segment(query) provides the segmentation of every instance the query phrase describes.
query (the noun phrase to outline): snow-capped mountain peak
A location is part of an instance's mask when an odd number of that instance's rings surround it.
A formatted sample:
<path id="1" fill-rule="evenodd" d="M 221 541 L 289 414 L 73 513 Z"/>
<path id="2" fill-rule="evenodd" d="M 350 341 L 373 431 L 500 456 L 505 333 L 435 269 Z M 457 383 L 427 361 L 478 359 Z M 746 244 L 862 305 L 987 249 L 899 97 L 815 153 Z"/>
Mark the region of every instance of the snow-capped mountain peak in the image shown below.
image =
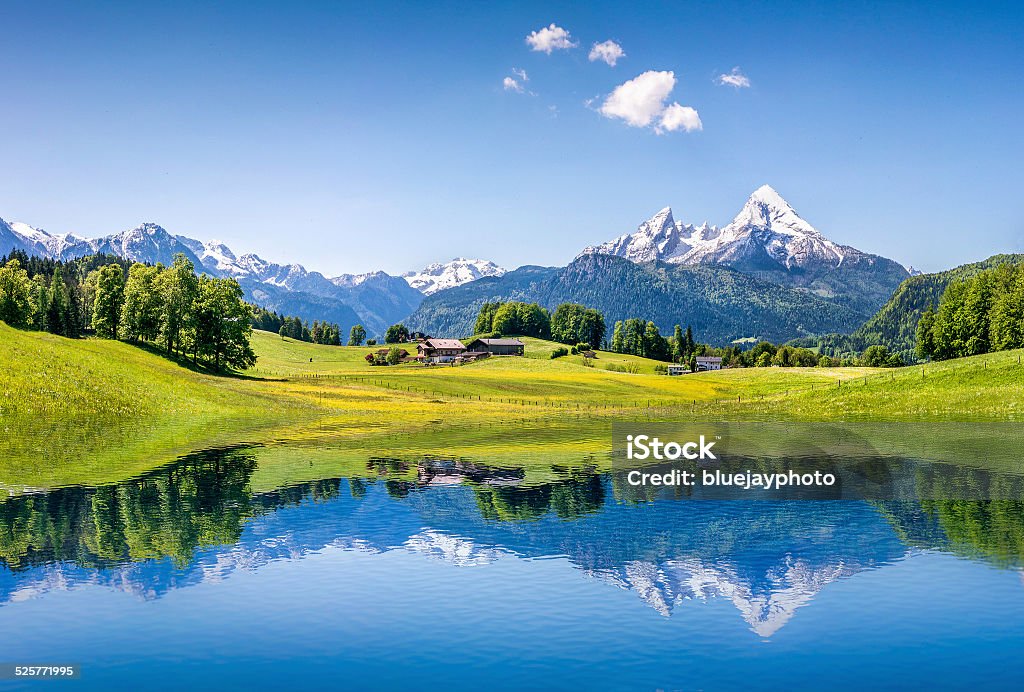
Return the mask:
<path id="1" fill-rule="evenodd" d="M 503 275 L 508 271 L 490 261 L 459 257 L 445 263 L 435 263 L 429 265 L 419 272 L 409 272 L 402 275 L 408 284 L 426 295 L 430 295 L 438 291 L 467 283 L 483 277 Z"/>
<path id="2" fill-rule="evenodd" d="M 791 235 L 804 235 L 822 237 L 820 232 L 800 217 L 788 202 L 771 186 L 763 185 L 751 194 L 743 208 L 730 225 L 741 228 L 752 227 L 769 229 L 776 232 Z"/>
<path id="3" fill-rule="evenodd" d="M 640 224 L 636 231 L 600 245 L 586 248 L 581 254 L 609 254 L 640 262 L 662 261 L 671 263 L 693 265 L 726 265 L 744 270 L 767 271 L 788 271 L 813 265 L 823 269 L 839 267 L 849 256 L 870 257 L 856 249 L 834 243 L 801 217 L 787 201 L 771 186 L 763 185 L 751 194 L 740 211 L 730 223 L 720 229 L 706 223 L 699 226 L 690 225 L 674 220 L 670 208 L 662 209 L 650 219 Z"/>
<path id="4" fill-rule="evenodd" d="M 21 222 L 12 222 L 8 225 L 14 232 L 23 237 L 32 241 L 44 243 L 52 237 L 51 235 L 42 230 Z"/>

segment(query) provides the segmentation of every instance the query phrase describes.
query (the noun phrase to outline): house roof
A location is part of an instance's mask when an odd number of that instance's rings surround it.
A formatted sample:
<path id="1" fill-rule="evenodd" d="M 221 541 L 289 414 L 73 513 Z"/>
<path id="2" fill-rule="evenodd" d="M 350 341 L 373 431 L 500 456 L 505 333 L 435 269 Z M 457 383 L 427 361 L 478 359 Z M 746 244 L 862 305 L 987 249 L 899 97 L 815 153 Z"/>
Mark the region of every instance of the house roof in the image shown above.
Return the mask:
<path id="1" fill-rule="evenodd" d="M 705 357 L 700 356 L 696 357 L 696 362 L 703 362 L 707 363 L 709 362 L 714 363 L 718 363 L 722 362 L 722 357 L 713 356 L 711 357 Z"/>
<path id="2" fill-rule="evenodd" d="M 518 339 L 512 338 L 482 338 L 474 341 L 473 344 L 477 341 L 489 346 L 524 346 L 524 342 Z"/>
<path id="3" fill-rule="evenodd" d="M 466 347 L 462 342 L 456 339 L 429 339 L 424 342 L 429 348 L 438 349 L 457 349 L 464 350 Z"/>

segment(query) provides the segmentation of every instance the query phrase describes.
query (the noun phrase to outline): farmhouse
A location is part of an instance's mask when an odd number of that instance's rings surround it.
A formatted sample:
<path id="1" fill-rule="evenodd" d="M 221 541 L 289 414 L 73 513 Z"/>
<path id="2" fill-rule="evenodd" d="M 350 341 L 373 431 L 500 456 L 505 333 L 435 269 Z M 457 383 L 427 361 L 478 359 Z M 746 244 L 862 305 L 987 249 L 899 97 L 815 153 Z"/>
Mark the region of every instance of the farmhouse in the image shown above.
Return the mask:
<path id="1" fill-rule="evenodd" d="M 451 362 L 467 350 L 465 345 L 460 341 L 456 339 L 439 339 L 434 338 L 428 339 L 417 345 L 417 352 L 424 362 L 431 362 L 436 363 Z"/>
<path id="2" fill-rule="evenodd" d="M 696 372 L 722 370 L 722 357 L 710 357 L 696 356 Z M 689 364 L 671 364 L 667 366 L 667 375 L 680 375 L 687 374 L 691 372 Z"/>
<path id="3" fill-rule="evenodd" d="M 496 356 L 520 356 L 524 355 L 525 345 L 521 340 L 513 338 L 484 338 L 480 339 L 476 339 L 469 343 L 467 347 L 470 352 L 485 353 Z"/>

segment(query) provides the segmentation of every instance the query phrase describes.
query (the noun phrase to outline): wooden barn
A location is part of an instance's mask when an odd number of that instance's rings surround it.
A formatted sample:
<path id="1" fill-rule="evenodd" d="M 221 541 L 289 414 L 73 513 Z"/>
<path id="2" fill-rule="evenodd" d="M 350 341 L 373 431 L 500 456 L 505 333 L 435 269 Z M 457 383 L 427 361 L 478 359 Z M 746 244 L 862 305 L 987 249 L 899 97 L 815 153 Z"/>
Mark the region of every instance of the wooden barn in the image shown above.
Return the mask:
<path id="1" fill-rule="evenodd" d="M 484 353 L 494 356 L 520 356 L 524 355 L 525 345 L 521 340 L 513 338 L 482 338 L 474 340 L 467 345 L 467 349 L 471 352 Z"/>

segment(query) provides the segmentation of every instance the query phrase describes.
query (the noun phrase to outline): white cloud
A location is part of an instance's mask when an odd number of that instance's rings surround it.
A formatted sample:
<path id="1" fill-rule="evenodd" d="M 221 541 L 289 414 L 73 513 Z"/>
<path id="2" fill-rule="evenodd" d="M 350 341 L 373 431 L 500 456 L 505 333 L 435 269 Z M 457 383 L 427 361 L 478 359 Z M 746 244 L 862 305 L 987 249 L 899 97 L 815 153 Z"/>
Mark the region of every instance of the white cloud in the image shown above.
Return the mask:
<path id="1" fill-rule="evenodd" d="M 522 85 L 515 79 L 511 77 L 506 76 L 503 80 L 503 86 L 504 90 L 509 91 L 513 91 L 519 93 L 523 93 L 524 90 Z"/>
<path id="2" fill-rule="evenodd" d="M 525 84 L 529 82 L 529 77 L 524 69 L 516 68 L 512 68 L 511 71 L 514 76 L 506 76 L 503 80 L 503 87 L 505 91 L 512 91 L 518 93 L 527 93 L 534 95 L 532 91 L 527 91 Z"/>
<path id="3" fill-rule="evenodd" d="M 665 102 L 675 85 L 676 81 L 673 71 L 648 71 L 616 87 L 600 107 L 600 112 L 607 117 L 623 119 L 628 125 L 635 127 L 647 127 L 665 110 Z"/>
<path id="4" fill-rule="evenodd" d="M 552 23 L 551 25 L 532 32 L 525 39 L 527 43 L 533 51 L 550 54 L 555 50 L 559 50 L 572 48 L 576 46 L 567 30 Z"/>
<path id="5" fill-rule="evenodd" d="M 720 75 L 715 81 L 720 85 L 728 85 L 737 88 L 747 88 L 751 86 L 749 78 L 742 73 L 739 67 L 734 67 L 730 73 Z"/>
<path id="6" fill-rule="evenodd" d="M 702 124 L 696 109 L 675 103 L 665 105 L 677 81 L 672 71 L 648 71 L 616 87 L 599 108 L 600 112 L 607 117 L 620 119 L 633 127 L 653 127 L 654 131 L 659 134 L 681 130 L 688 132 L 702 129 Z"/>
<path id="7" fill-rule="evenodd" d="M 702 124 L 698 112 L 691 107 L 681 105 L 677 103 L 673 103 L 661 113 L 659 124 L 655 131 L 660 132 L 673 132 L 681 129 L 687 132 L 702 130 Z"/>
<path id="8" fill-rule="evenodd" d="M 605 62 L 610 66 L 614 67 L 619 59 L 625 57 L 625 52 L 619 44 L 612 40 L 608 40 L 601 43 L 594 43 L 589 54 L 589 60 L 592 62 L 600 60 Z"/>

